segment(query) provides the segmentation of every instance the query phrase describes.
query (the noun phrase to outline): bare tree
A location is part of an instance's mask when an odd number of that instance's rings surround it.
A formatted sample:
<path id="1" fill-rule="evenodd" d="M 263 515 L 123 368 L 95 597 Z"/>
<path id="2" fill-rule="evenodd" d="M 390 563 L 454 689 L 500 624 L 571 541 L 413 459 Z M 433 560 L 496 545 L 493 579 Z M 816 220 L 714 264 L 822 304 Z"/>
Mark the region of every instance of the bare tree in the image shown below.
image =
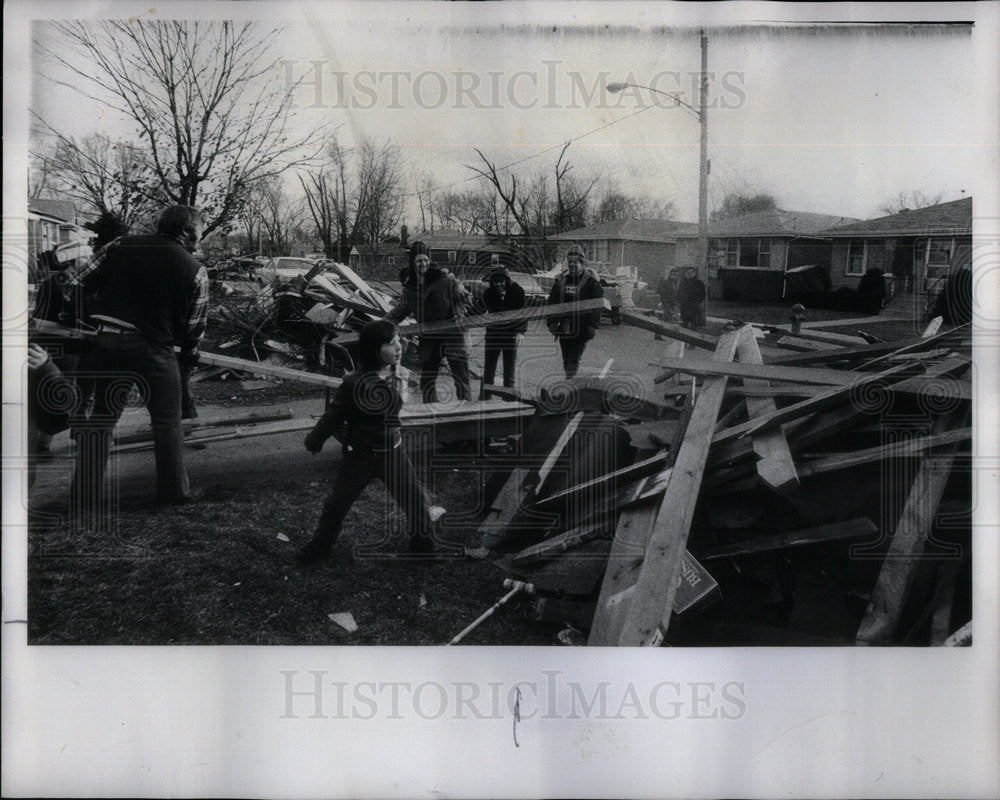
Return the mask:
<path id="1" fill-rule="evenodd" d="M 884 215 L 892 215 L 904 210 L 920 209 L 942 203 L 943 195 L 939 192 L 929 196 L 918 190 L 908 192 L 900 191 L 896 196 L 879 207 L 878 211 Z"/>
<path id="2" fill-rule="evenodd" d="M 371 140 L 364 140 L 358 149 L 356 177 L 357 182 L 353 205 L 354 209 L 353 237 L 369 245 L 377 258 L 380 244 L 396 231 L 402 217 L 403 203 L 403 179 L 401 167 L 401 153 L 398 147 L 390 142 L 378 144 Z"/>
<path id="3" fill-rule="evenodd" d="M 643 195 L 629 195 L 616 186 L 611 186 L 604 191 L 594 209 L 591 219 L 592 223 L 605 222 L 626 219 L 671 219 L 676 213 L 674 202 L 663 198 L 658 199 Z"/>
<path id="4" fill-rule="evenodd" d="M 114 215 L 131 227 L 135 227 L 136 223 L 151 216 L 156 205 L 162 202 L 159 184 L 154 178 L 145 153 L 133 144 L 122 140 L 116 141 L 101 133 L 95 133 L 79 138 L 64 135 L 39 120 L 43 128 L 33 155 L 38 160 L 44 160 L 48 172 L 61 196 L 76 201 L 98 213 Z"/>
<path id="5" fill-rule="evenodd" d="M 712 213 L 711 218 L 715 220 L 733 218 L 763 211 L 769 211 L 777 208 L 777 201 L 771 194 L 761 193 L 751 195 L 736 193 L 732 193 L 725 197 L 720 207 Z"/>
<path id="6" fill-rule="evenodd" d="M 46 50 L 47 55 L 77 74 L 74 90 L 87 85 L 84 95 L 105 104 L 134 121 L 155 178 L 167 202 L 199 206 L 206 214 L 206 233 L 234 219 L 250 185 L 312 158 L 319 148 L 319 132 L 315 130 L 294 137 L 290 132 L 292 91 L 282 85 L 276 59 L 268 55 L 280 29 L 262 29 L 258 23 L 130 20 L 93 24 L 77 21 L 54 24 L 63 37 L 59 51 Z"/>

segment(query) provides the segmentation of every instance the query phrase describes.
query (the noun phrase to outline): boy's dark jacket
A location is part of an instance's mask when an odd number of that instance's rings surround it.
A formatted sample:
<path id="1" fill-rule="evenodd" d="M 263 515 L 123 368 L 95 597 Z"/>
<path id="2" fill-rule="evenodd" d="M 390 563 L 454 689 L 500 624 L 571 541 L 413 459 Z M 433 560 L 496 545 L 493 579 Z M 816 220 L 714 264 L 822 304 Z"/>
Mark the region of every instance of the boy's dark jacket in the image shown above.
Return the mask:
<path id="1" fill-rule="evenodd" d="M 400 440 L 400 425 L 399 414 L 403 401 L 397 383 L 400 379 L 394 374 L 383 380 L 376 371 L 358 371 L 347 374 L 321 418 L 317 422 L 309 436 L 316 443 L 321 446 L 328 438 L 339 433 L 346 423 L 346 431 L 342 439 L 344 445 L 363 451 L 383 451 L 396 447 Z"/>
<path id="2" fill-rule="evenodd" d="M 577 284 L 576 297 L 567 296 L 567 283 L 570 279 L 568 271 L 561 273 L 554 282 L 548 300 L 549 305 L 575 301 L 581 301 L 600 298 L 604 295 L 598 276 L 592 270 L 585 268 L 580 272 Z M 600 324 L 601 310 L 595 309 L 590 311 L 576 312 L 566 315 L 548 318 L 547 325 L 550 331 L 556 336 L 570 338 L 580 337 L 593 338 Z"/>
<path id="3" fill-rule="evenodd" d="M 488 277 L 488 286 L 482 298 L 488 313 L 495 313 L 520 309 L 525 306 L 526 300 L 523 288 L 511 279 L 507 268 L 501 267 L 492 272 Z M 486 326 L 486 334 L 496 336 L 524 333 L 527 329 L 527 320 L 522 320 Z M 498 276 L 503 278 L 506 284 L 503 296 L 494 288 L 494 282 Z"/>
<path id="4" fill-rule="evenodd" d="M 425 274 L 423 284 L 419 284 L 412 269 L 402 284 L 402 297 L 386 318 L 398 323 L 412 314 L 418 323 L 424 323 L 455 319 L 464 317 L 471 300 L 469 293 L 457 278 L 445 269 L 432 265 Z"/>

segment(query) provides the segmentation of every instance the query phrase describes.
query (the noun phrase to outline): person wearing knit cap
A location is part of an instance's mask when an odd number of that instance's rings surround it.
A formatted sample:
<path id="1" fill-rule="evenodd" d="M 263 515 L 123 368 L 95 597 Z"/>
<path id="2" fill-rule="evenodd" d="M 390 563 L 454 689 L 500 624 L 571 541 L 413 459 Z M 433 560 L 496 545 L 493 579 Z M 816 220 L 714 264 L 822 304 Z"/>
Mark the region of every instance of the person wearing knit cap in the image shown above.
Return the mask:
<path id="1" fill-rule="evenodd" d="M 547 325 L 560 345 L 564 371 L 567 378 L 573 378 L 579 370 L 580 361 L 588 342 L 595 336 L 600 323 L 600 308 L 589 311 L 577 311 L 564 315 L 548 318 Z M 548 299 L 549 305 L 603 298 L 603 290 L 596 274 L 584 265 L 584 250 L 579 245 L 573 244 L 566 253 L 567 269 L 556 278 Z"/>
<path id="2" fill-rule="evenodd" d="M 503 360 L 503 386 L 509 388 L 515 387 L 515 367 L 518 342 L 527 329 L 527 320 L 486 326 L 485 336 L 485 357 L 482 383 L 483 387 L 493 384 L 498 362 L 502 354 Z M 483 300 L 489 313 L 495 313 L 520 309 L 525 306 L 526 300 L 524 289 L 511 279 L 509 271 L 502 265 L 488 275 L 488 287 L 484 294 Z"/>

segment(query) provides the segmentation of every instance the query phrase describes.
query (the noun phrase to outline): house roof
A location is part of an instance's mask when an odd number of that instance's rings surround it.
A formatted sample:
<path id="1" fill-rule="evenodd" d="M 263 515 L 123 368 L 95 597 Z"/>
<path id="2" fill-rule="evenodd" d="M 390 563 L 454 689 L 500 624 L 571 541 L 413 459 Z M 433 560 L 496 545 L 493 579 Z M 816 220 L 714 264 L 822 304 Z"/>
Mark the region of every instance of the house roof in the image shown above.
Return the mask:
<path id="1" fill-rule="evenodd" d="M 400 246 L 397 242 L 381 244 L 378 251 L 380 256 L 393 255 L 408 255 L 408 248 Z M 356 252 L 360 255 L 370 255 L 375 252 L 371 245 L 360 243 L 352 246 L 352 252 Z"/>
<path id="2" fill-rule="evenodd" d="M 709 222 L 708 231 L 710 237 L 765 236 L 797 237 L 813 235 L 832 227 L 857 220 L 848 217 L 773 209 L 733 218 Z M 644 220 L 631 218 L 602 223 L 549 237 L 555 240 L 573 240 L 618 239 L 636 241 L 671 243 L 680 238 L 692 238 L 698 235 L 698 223 L 650 219 Z"/>
<path id="3" fill-rule="evenodd" d="M 920 236 L 940 235 L 945 236 L 972 234 L 972 197 L 960 198 L 962 199 L 914 210 L 906 210 L 887 216 L 832 228 L 823 234 L 834 237 L 885 236 L 915 235 Z"/>
<path id="4" fill-rule="evenodd" d="M 51 199 L 34 199 L 28 201 L 28 211 L 62 220 L 68 223 L 75 224 L 77 219 L 77 214 L 74 203 L 71 201 Z"/>
<path id="5" fill-rule="evenodd" d="M 510 248 L 491 237 L 483 236 L 466 235 L 457 230 L 446 229 L 432 232 L 426 232 L 414 237 L 413 240 L 423 242 L 428 248 L 452 250 L 478 250 L 500 252 L 509 252 Z"/>
<path id="6" fill-rule="evenodd" d="M 557 241 L 580 241 L 609 239 L 667 243 L 675 243 L 677 235 L 682 235 L 690 229 L 697 235 L 697 224 L 670 220 L 626 218 L 597 224 L 553 235 L 548 238 Z"/>
<path id="7" fill-rule="evenodd" d="M 715 237 L 761 236 L 798 237 L 815 235 L 834 226 L 856 221 L 849 217 L 776 209 L 709 222 L 709 235 Z"/>

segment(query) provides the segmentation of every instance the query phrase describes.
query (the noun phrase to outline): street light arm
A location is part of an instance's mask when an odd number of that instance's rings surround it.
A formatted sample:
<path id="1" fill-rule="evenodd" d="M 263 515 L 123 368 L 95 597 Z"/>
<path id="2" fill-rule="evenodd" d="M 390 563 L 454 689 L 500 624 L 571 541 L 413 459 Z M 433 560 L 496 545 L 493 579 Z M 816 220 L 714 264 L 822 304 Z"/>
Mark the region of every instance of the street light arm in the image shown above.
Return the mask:
<path id="1" fill-rule="evenodd" d="M 663 91 L 649 86 L 630 83 L 611 83 L 606 85 L 606 90 L 610 93 L 615 94 L 629 87 L 647 90 L 651 92 L 669 97 L 695 114 L 696 118 L 700 118 L 701 113 L 700 110 L 681 99 L 679 95 Z"/>

